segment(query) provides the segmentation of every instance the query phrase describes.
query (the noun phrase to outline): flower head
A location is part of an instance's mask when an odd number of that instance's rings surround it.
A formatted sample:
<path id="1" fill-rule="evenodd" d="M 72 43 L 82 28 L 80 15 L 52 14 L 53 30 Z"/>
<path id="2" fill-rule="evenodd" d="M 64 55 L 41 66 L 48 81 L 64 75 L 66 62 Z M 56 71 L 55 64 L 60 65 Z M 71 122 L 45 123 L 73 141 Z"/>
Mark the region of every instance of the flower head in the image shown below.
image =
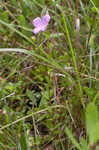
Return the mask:
<path id="1" fill-rule="evenodd" d="M 43 16 L 42 20 L 40 17 L 35 18 L 32 23 L 33 24 L 35 28 L 33 29 L 33 33 L 36 34 L 41 31 L 45 31 L 50 20 L 50 18 L 49 14 L 45 14 L 47 15 Z"/>

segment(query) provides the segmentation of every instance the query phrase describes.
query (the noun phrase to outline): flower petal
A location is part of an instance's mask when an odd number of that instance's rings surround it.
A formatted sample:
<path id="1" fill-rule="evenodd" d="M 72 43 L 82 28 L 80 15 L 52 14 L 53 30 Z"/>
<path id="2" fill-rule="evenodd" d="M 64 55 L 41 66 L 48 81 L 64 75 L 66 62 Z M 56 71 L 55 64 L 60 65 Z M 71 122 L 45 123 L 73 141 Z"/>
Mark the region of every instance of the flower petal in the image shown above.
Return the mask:
<path id="1" fill-rule="evenodd" d="M 33 29 L 33 33 L 36 34 L 41 31 L 41 27 L 38 27 Z"/>
<path id="2" fill-rule="evenodd" d="M 32 22 L 32 24 L 36 27 L 38 27 L 42 25 L 42 21 L 40 17 L 35 18 Z"/>
<path id="3" fill-rule="evenodd" d="M 41 31 L 45 31 L 47 27 L 48 26 L 44 25 L 41 27 Z"/>
<path id="4" fill-rule="evenodd" d="M 47 14 L 43 17 L 42 21 L 43 25 L 47 26 L 50 20 L 50 18 L 49 14 Z"/>

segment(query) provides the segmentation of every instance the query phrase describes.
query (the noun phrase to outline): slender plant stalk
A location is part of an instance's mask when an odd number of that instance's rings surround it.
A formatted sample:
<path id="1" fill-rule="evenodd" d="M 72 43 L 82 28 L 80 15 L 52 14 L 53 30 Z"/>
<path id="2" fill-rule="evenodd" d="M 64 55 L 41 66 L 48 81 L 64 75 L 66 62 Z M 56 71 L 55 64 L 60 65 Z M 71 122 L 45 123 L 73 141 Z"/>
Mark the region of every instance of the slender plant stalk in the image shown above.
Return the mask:
<path id="1" fill-rule="evenodd" d="M 70 37 L 67 25 L 65 17 L 61 7 L 59 5 L 59 8 L 61 12 L 64 25 L 65 31 L 67 38 L 71 53 L 73 62 L 76 75 L 77 82 L 80 95 L 81 102 L 83 106 L 84 110 L 85 109 L 85 105 L 83 97 L 83 93 L 80 81 L 79 74 L 77 67 L 76 58 L 75 53 L 73 49 Z"/>
<path id="2" fill-rule="evenodd" d="M 23 119 L 23 125 L 24 135 L 25 137 L 27 150 L 30 150 L 30 146 L 28 140 L 27 132 L 26 131 L 26 127 Z"/>
<path id="3" fill-rule="evenodd" d="M 32 114 L 32 118 L 34 130 L 34 140 L 36 143 L 36 150 L 39 150 L 38 144 L 37 133 L 37 129 L 36 125 L 35 118 L 34 114 Z M 32 113 L 34 110 L 34 104 L 32 99 Z M 34 100 L 34 95 L 33 98 Z"/>
<path id="4" fill-rule="evenodd" d="M 39 111 L 33 113 L 33 112 L 30 114 L 21 118 L 16 120 L 17 121 L 12 122 L 1 127 L 0 128 L 0 132 L 5 129 L 11 126 L 16 124 L 21 121 L 33 116 L 34 115 L 36 115 L 40 113 L 43 113 L 49 110 L 50 109 L 55 109 L 53 108 L 57 109 L 55 108 L 61 108 L 65 109 L 67 108 L 63 105 L 56 105 L 54 106 L 49 106 L 46 108 Z"/>
<path id="5" fill-rule="evenodd" d="M 95 35 L 93 34 L 91 34 L 90 41 L 89 40 L 90 53 L 90 75 L 92 75 L 92 71 L 93 61 L 92 57 L 93 53 L 94 45 L 94 41 Z M 92 88 L 92 79 L 90 78 L 89 88 Z"/>
<path id="6" fill-rule="evenodd" d="M 99 9 L 96 7 L 93 1 L 94 0 L 90 0 L 90 1 L 94 7 L 97 13 L 99 13 Z"/>
<path id="7" fill-rule="evenodd" d="M 67 72 L 66 73 L 65 69 L 63 69 L 61 65 L 60 65 L 53 59 L 50 60 L 36 53 L 34 52 L 36 51 L 30 51 L 25 49 L 17 48 L 0 48 L 0 52 L 16 52 L 23 53 L 30 56 L 33 56 L 49 64 L 50 65 L 55 66 L 55 68 L 56 68 L 63 72 L 65 75 L 73 80 L 72 76 Z"/>
<path id="8" fill-rule="evenodd" d="M 76 57 L 77 67 L 79 70 L 79 42 L 80 40 L 79 41 L 80 37 L 80 33 L 79 35 L 80 27 L 80 20 L 78 15 L 78 11 L 79 7 L 78 9 L 79 5 L 79 0 L 76 0 L 76 16 L 75 20 L 76 34 L 76 43 L 75 41 L 76 45 Z"/>
<path id="9" fill-rule="evenodd" d="M 76 0 L 76 15 L 78 19 L 78 12 L 79 0 Z"/>
<path id="10" fill-rule="evenodd" d="M 91 46 L 90 48 L 90 75 L 92 75 L 92 71 L 93 59 L 92 60 L 93 50 Z M 92 78 L 90 78 L 89 88 L 92 88 Z"/>
<path id="11" fill-rule="evenodd" d="M 13 24 L 9 24 L 0 19 L 0 24 L 4 25 L 5 26 L 11 30 L 11 31 L 15 32 L 26 40 L 30 43 L 34 45 L 33 41 L 25 35 L 13 27 Z"/>

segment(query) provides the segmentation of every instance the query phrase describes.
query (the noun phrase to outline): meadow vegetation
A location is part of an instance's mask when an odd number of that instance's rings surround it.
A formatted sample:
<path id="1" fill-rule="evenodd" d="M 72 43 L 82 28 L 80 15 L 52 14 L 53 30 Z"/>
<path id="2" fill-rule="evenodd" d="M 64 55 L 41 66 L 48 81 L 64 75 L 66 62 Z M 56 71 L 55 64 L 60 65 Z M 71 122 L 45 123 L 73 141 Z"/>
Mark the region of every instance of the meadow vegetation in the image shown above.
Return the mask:
<path id="1" fill-rule="evenodd" d="M 0 0 L 0 150 L 99 150 L 99 51 L 99 0 Z M 38 17 L 43 18 L 47 13 L 50 17 L 46 25 L 43 29 L 43 22 L 41 28 L 42 30 L 35 34 L 34 29 L 33 20 Z"/>

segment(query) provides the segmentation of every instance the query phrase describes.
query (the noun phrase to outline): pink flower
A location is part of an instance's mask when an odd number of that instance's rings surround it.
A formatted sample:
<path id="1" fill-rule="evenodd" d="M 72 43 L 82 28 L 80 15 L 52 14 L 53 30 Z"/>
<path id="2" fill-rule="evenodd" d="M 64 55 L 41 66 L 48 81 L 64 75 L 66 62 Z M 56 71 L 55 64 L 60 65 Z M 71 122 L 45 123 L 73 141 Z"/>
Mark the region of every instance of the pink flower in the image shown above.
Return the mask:
<path id="1" fill-rule="evenodd" d="M 50 18 L 49 14 L 45 14 L 47 15 L 43 16 L 42 20 L 40 17 L 35 18 L 32 23 L 33 24 L 35 28 L 33 29 L 33 33 L 36 34 L 41 31 L 45 31 L 50 20 Z"/>

